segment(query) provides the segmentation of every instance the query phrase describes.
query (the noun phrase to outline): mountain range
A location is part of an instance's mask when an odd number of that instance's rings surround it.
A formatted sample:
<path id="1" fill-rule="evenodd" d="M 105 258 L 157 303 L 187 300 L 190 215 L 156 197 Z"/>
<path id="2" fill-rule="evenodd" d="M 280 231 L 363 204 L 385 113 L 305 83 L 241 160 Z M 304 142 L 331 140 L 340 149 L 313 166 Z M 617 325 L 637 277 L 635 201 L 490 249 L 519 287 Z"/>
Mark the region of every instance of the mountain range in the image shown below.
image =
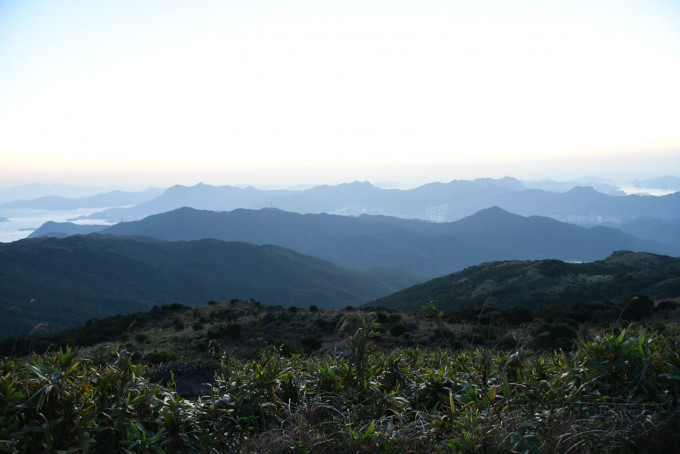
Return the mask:
<path id="1" fill-rule="evenodd" d="M 371 268 L 398 269 L 411 274 L 413 283 L 452 272 L 487 261 L 554 258 L 569 261 L 589 261 L 601 259 L 617 250 L 645 251 L 680 256 L 680 246 L 639 238 L 609 227 L 586 228 L 538 216 L 526 217 L 510 213 L 498 207 L 492 207 L 455 222 L 437 223 L 384 216 L 363 215 L 356 217 L 325 214 L 301 214 L 272 209 L 251 210 L 240 209 L 229 212 L 219 212 L 183 208 L 148 217 L 142 220 L 101 227 L 100 233 L 117 235 L 149 237 L 172 241 L 211 238 L 226 241 L 242 241 L 254 244 L 273 244 L 336 263 L 343 267 L 362 270 Z M 45 225 L 32 236 L 54 235 L 55 230 L 86 234 L 85 227 L 67 223 Z"/>
<path id="2" fill-rule="evenodd" d="M 240 208 L 257 209 L 271 207 L 298 213 L 325 213 L 346 215 L 377 214 L 442 222 L 458 220 L 490 206 L 497 206 L 516 214 L 547 216 L 563 221 L 587 225 L 609 222 L 618 223 L 645 216 L 666 220 L 676 219 L 680 210 L 680 192 L 663 196 L 627 195 L 613 195 L 599 192 L 592 187 L 575 187 L 565 193 L 529 188 L 517 179 L 507 177 L 502 179 L 454 180 L 448 183 L 431 183 L 407 190 L 377 188 L 366 181 L 329 186 L 318 186 L 302 191 L 280 190 L 261 190 L 250 187 L 214 186 L 200 184 L 190 187 L 180 185 L 169 188 L 157 197 L 131 207 L 112 208 L 90 215 L 88 219 L 100 219 L 113 222 L 139 220 L 152 215 L 183 207 L 220 211 L 229 211 Z"/>
<path id="3" fill-rule="evenodd" d="M 661 260 L 655 255 L 680 256 L 680 192 L 661 197 L 609 195 L 581 186 L 562 193 L 527 188 L 516 179 L 508 178 L 428 184 L 408 191 L 380 189 L 366 182 L 316 187 L 304 191 L 243 189 L 229 186 L 181 186 L 132 194 L 113 192 L 83 199 L 35 199 L 32 207 L 131 204 L 135 197 L 142 201 L 131 207 L 106 210 L 94 217 L 129 221 L 97 226 L 47 222 L 26 240 L 0 244 L 0 336 L 27 332 L 44 321 L 54 330 L 80 323 L 90 318 L 149 309 L 153 305 L 177 301 L 190 305 L 204 304 L 207 300 L 256 299 L 270 305 L 331 308 L 368 303 L 415 311 L 433 298 L 445 308 L 484 303 L 490 296 L 514 304 L 528 305 L 569 301 L 589 291 L 597 299 L 643 291 L 654 297 L 678 296 L 673 266 L 670 273 L 659 274 Z M 641 269 L 626 268 L 631 261 Z"/>
<path id="4" fill-rule="evenodd" d="M 538 216 L 523 217 L 493 206 L 456 222 L 440 223 L 367 215 L 355 217 L 324 214 L 299 214 L 270 209 L 217 212 L 184 208 L 104 228 L 100 233 L 59 238 L 35 238 L 0 245 L 0 306 L 4 316 L 0 324 L 0 335 L 15 334 L 12 330 L 26 331 L 46 318 L 57 329 L 94 317 L 147 309 L 152 305 L 177 301 L 195 306 L 210 299 L 255 298 L 269 304 L 328 307 L 356 305 L 387 296 L 408 286 L 470 267 L 487 261 L 505 261 L 496 283 L 463 289 L 451 284 L 466 277 L 444 278 L 442 290 L 449 295 L 468 295 L 470 305 L 484 299 L 487 285 L 497 294 L 528 303 L 532 301 L 555 302 L 555 298 L 538 299 L 539 292 L 560 296 L 559 292 L 532 289 L 521 276 L 537 274 L 522 268 L 527 260 L 545 259 L 584 262 L 602 260 L 616 250 L 657 251 L 670 249 L 667 245 L 637 238 L 610 227 L 585 228 Z M 415 305 L 442 295 L 412 288 L 396 295 Z M 400 301 L 378 300 L 379 304 L 404 308 Z M 562 267 L 577 267 L 582 265 L 560 262 Z M 539 274 L 551 265 L 540 265 Z M 612 288 L 612 279 L 602 281 Z"/>

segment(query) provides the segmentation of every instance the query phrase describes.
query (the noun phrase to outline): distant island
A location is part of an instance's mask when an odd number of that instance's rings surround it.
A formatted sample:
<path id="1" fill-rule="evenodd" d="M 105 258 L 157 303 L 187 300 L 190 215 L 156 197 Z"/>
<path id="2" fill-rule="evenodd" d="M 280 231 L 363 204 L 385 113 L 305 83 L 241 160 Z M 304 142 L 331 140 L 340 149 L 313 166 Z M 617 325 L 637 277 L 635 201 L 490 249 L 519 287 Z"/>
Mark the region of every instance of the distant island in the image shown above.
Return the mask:
<path id="1" fill-rule="evenodd" d="M 0 222 L 8 222 L 9 220 L 5 217 L 0 217 Z"/>

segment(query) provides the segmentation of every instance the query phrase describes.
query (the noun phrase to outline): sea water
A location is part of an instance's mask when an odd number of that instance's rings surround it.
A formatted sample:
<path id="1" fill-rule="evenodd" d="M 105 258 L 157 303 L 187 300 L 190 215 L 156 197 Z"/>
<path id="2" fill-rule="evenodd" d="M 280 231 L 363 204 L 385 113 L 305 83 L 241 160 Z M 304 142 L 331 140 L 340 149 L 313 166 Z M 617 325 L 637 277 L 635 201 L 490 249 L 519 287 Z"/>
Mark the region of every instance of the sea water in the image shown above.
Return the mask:
<path id="1" fill-rule="evenodd" d="M 11 242 L 23 239 L 27 237 L 35 230 L 48 221 L 61 222 L 69 221 L 78 224 L 106 224 L 106 222 L 101 220 L 73 220 L 77 218 L 97 212 L 107 208 L 87 208 L 72 210 L 44 210 L 23 208 L 21 209 L 0 209 L 0 242 L 3 243 Z M 3 217 L 7 220 L 2 221 Z"/>

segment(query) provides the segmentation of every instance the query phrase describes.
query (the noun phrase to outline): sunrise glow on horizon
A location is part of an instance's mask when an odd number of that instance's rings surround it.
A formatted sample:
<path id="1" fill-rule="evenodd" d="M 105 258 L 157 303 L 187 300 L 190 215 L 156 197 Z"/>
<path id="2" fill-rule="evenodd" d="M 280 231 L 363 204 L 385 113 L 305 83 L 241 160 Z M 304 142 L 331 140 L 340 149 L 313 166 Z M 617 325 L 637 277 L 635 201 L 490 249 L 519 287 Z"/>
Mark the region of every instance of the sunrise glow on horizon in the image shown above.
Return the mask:
<path id="1" fill-rule="evenodd" d="M 0 9 L 0 178 L 3 186 L 40 182 L 155 185 L 206 183 L 263 185 L 336 183 L 356 180 L 397 181 L 409 186 L 430 181 L 511 175 L 520 178 L 575 178 L 587 175 L 629 179 L 666 175 L 680 170 L 680 130 L 677 126 L 680 90 L 680 6 L 672 1 L 526 1 L 514 2 L 328 2 L 130 2 L 4 2 Z"/>

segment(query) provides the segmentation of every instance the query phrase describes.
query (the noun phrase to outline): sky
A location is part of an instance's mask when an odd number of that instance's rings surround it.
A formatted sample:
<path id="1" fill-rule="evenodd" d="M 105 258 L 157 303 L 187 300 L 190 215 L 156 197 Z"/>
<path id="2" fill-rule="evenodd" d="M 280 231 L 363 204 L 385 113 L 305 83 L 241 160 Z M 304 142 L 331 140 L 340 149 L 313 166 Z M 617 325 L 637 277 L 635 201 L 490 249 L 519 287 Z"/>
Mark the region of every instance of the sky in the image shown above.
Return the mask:
<path id="1" fill-rule="evenodd" d="M 567 180 L 589 175 L 626 181 L 680 173 L 680 3 L 674 0 L 354 1 L 285 1 L 263 0 L 240 1 L 108 0 L 70 1 L 0 0 L 0 188 L 30 183 L 141 187 L 180 184 L 248 184 L 265 187 L 348 182 L 358 180 L 410 187 L 428 182 L 505 176 Z"/>

